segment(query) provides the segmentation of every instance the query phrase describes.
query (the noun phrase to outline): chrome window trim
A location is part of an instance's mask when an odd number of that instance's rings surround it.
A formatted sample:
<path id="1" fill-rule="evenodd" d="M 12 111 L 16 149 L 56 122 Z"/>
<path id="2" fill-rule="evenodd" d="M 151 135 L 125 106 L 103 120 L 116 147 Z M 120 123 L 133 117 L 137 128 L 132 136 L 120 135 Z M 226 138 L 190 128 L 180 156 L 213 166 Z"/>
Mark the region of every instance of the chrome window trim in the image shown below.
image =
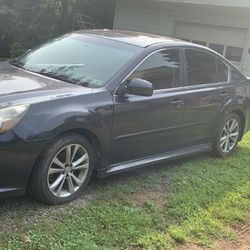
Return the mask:
<path id="1" fill-rule="evenodd" d="M 153 94 L 163 93 L 176 92 L 174 91 L 184 90 L 184 86 L 180 86 L 180 87 L 171 88 L 163 89 L 154 90 L 154 93 Z"/>
<path id="2" fill-rule="evenodd" d="M 180 51 L 180 59 L 181 57 L 181 49 L 188 49 L 199 50 L 203 52 L 207 53 L 213 56 L 218 60 L 222 62 L 227 66 L 228 70 L 228 77 L 227 82 L 223 82 L 211 83 L 195 85 L 185 85 L 174 88 L 168 88 L 164 89 L 154 90 L 154 94 L 169 92 L 183 90 L 191 88 L 204 88 L 212 86 L 223 85 L 232 83 L 231 82 L 231 72 L 230 67 L 223 57 L 219 54 L 213 53 L 209 50 L 204 49 L 202 48 L 190 46 L 186 46 L 182 47 L 178 47 L 162 48 L 152 52 L 142 59 L 123 79 L 118 85 L 115 90 L 113 96 L 117 96 L 116 92 L 118 90 L 128 77 L 130 77 L 139 66 L 152 55 L 159 52 L 166 50 L 176 49 Z M 180 61 L 180 65 L 182 65 L 181 63 Z M 180 71 L 180 75 L 181 77 L 181 73 Z"/>
<path id="3" fill-rule="evenodd" d="M 145 57 L 134 67 L 120 83 L 116 88 L 114 92 L 114 96 L 118 96 L 116 94 L 117 91 L 120 87 L 125 81 L 128 78 L 136 71 L 139 67 L 144 62 L 151 56 L 156 53 L 167 50 L 172 50 L 174 49 L 179 50 L 179 55 L 180 53 L 180 47 L 170 47 L 168 48 L 162 48 L 152 52 Z M 158 91 L 166 90 L 164 91 L 168 90 L 171 90 L 175 88 L 168 89 L 167 87 L 166 89 L 162 89 Z M 181 69 L 180 71 L 180 80 L 181 78 Z M 180 62 L 180 68 L 181 66 L 181 60 Z M 180 61 L 181 59 L 181 54 L 180 56 Z M 154 92 L 157 91 L 159 90 L 155 90 L 154 91 Z M 179 88 L 181 87 L 176 87 Z M 183 86 L 182 87 L 183 89 Z"/>
<path id="4" fill-rule="evenodd" d="M 209 54 L 218 60 L 219 60 L 225 64 L 227 66 L 228 70 L 228 75 L 227 82 L 222 82 L 210 83 L 194 85 L 190 84 L 192 85 L 184 85 L 184 88 L 189 87 L 193 87 L 212 86 L 220 85 L 225 84 L 229 84 L 231 81 L 231 71 L 229 66 L 226 62 L 224 58 L 221 58 L 221 54 L 219 57 L 216 53 L 212 53 L 211 51 L 205 49 L 193 47 L 188 46 L 190 47 L 183 48 L 186 49 L 184 50 L 188 49 L 201 51 L 205 53 Z M 184 62 L 185 67 L 186 66 L 186 62 Z M 216 68 L 217 66 L 217 61 L 216 63 Z M 187 84 L 187 82 L 185 83 Z"/>
<path id="5" fill-rule="evenodd" d="M 203 89 L 211 87 L 219 86 L 222 85 L 220 86 L 226 85 L 229 83 L 227 82 L 220 82 L 218 83 L 210 83 L 206 84 L 192 85 L 184 86 L 184 90 L 189 89 Z"/>

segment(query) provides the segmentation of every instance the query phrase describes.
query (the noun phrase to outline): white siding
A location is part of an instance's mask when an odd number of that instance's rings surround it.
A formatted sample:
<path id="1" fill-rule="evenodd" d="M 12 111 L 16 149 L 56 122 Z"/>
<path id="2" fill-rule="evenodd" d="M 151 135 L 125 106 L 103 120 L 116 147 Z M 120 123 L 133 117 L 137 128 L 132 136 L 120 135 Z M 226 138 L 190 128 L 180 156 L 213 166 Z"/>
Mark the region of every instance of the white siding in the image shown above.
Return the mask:
<path id="1" fill-rule="evenodd" d="M 247 52 L 250 52 L 250 29 L 248 29 L 247 40 L 245 48 L 243 63 L 243 67 L 242 70 L 243 74 L 247 75 L 245 76 L 250 76 L 250 54 Z"/>
<path id="2" fill-rule="evenodd" d="M 121 1 L 117 0 L 117 5 L 116 14 L 114 24 L 114 28 L 119 29 L 131 30 L 136 31 L 147 32 L 159 34 L 172 34 L 174 26 L 174 20 L 170 17 L 169 19 L 166 13 L 167 9 L 164 3 L 163 5 L 163 9 L 159 8 L 159 3 L 154 3 L 149 1 L 145 1 L 141 2 L 131 0 L 125 1 Z"/>
<path id="3" fill-rule="evenodd" d="M 205 46 L 209 47 L 211 43 L 219 45 L 224 46 L 224 51 L 219 52 L 225 56 L 228 47 L 231 46 L 241 48 L 244 50 L 246 42 L 247 29 L 234 28 L 230 27 L 230 28 L 224 26 L 212 25 L 202 24 L 198 24 L 183 22 L 176 22 L 176 29 L 175 36 L 179 38 L 186 39 L 193 42 L 197 41 L 199 42 L 203 42 Z M 231 61 L 240 71 L 242 69 L 243 55 L 242 53 L 242 58 L 240 62 L 238 61 Z"/>
<path id="4" fill-rule="evenodd" d="M 185 3 L 191 3 L 196 4 L 211 5 L 220 6 L 237 7 L 242 7 L 240 8 L 250 7 L 250 3 L 249 0 L 151 0 L 154 1 L 170 2 Z"/>
<path id="5" fill-rule="evenodd" d="M 229 7 L 207 6 L 192 4 L 170 3 L 158 1 L 142 0 L 117 0 L 117 6 L 114 25 L 114 29 L 120 29 L 137 31 L 146 32 L 164 35 L 175 36 L 176 22 L 185 22 L 201 24 L 205 24 L 239 28 L 246 29 L 250 28 L 250 11 L 248 8 L 244 9 Z M 248 54 L 248 48 L 250 48 L 250 33 L 248 30 L 248 35 L 245 42 L 245 46 L 242 71 L 250 77 L 250 54 Z"/>

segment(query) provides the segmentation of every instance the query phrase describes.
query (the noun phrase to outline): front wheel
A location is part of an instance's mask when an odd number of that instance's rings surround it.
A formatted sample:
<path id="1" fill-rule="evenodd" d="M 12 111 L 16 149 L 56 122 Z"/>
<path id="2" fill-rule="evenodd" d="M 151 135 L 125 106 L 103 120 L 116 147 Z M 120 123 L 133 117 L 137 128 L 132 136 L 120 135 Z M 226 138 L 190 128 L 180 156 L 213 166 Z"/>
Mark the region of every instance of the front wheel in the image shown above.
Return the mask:
<path id="1" fill-rule="evenodd" d="M 85 138 L 76 134 L 69 134 L 59 138 L 51 145 L 47 148 L 40 158 L 38 164 L 35 168 L 32 176 L 31 177 L 30 193 L 39 200 L 47 203 L 57 205 L 72 201 L 78 197 L 87 185 L 93 172 L 93 151 L 91 146 Z"/>
<path id="2" fill-rule="evenodd" d="M 222 120 L 219 126 L 219 127 L 214 143 L 214 151 L 217 156 L 222 157 L 226 157 L 233 153 L 239 141 L 241 132 L 242 130 L 242 126 L 241 121 L 238 115 L 232 113 L 225 116 Z"/>

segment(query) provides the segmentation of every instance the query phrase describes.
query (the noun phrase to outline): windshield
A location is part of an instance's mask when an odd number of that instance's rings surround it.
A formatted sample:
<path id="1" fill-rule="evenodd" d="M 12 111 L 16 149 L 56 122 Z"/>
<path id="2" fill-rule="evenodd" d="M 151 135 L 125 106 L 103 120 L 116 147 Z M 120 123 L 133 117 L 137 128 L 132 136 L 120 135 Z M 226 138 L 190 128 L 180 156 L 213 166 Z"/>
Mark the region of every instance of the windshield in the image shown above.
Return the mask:
<path id="1" fill-rule="evenodd" d="M 27 70 L 48 76 L 54 78 L 93 88 L 102 87 L 132 59 L 141 49 L 141 48 L 131 45 L 121 43 L 106 39 L 76 34 L 65 36 L 52 41 L 25 55 L 13 61 L 13 64 L 24 68 Z"/>

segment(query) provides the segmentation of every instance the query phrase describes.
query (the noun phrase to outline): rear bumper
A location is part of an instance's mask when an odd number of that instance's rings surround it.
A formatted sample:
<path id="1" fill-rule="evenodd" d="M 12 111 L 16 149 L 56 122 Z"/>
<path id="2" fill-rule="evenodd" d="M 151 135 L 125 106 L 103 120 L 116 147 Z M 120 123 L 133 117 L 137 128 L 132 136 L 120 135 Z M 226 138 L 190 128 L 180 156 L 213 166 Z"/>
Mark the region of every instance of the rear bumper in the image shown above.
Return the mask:
<path id="1" fill-rule="evenodd" d="M 0 197 L 15 196 L 19 196 L 25 194 L 31 172 L 36 160 L 43 149 L 45 144 L 44 142 L 25 142 L 20 139 L 12 132 L 10 132 L 0 135 Z"/>

